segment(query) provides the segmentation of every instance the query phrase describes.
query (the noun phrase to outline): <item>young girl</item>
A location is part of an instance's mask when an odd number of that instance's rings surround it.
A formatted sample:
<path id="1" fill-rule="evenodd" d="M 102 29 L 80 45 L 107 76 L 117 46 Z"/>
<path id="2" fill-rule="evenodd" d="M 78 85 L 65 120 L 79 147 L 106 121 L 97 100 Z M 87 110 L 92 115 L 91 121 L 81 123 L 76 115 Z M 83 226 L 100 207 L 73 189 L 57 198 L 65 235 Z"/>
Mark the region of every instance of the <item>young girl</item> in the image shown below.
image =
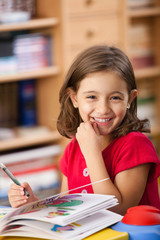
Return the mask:
<path id="1" fill-rule="evenodd" d="M 160 174 L 160 162 L 151 141 L 141 132 L 149 132 L 149 127 L 148 120 L 139 120 L 137 116 L 137 92 L 134 74 L 131 64 L 127 56 L 118 48 L 100 45 L 92 47 L 84 51 L 79 55 L 70 68 L 60 92 L 60 99 L 61 109 L 57 124 L 58 129 L 61 135 L 72 139 L 66 148 L 63 156 L 60 161 L 60 168 L 63 173 L 61 191 L 66 191 L 74 188 L 78 188 L 75 192 L 106 194 L 115 195 L 119 203 L 113 210 L 124 215 L 129 207 L 145 204 L 154 206 L 160 209 L 160 203 L 157 179 Z M 21 187 L 13 184 L 9 191 L 9 199 L 12 206 L 17 207 L 23 204 L 37 199 L 34 195 L 29 185 L 25 182 Z M 92 185 L 80 188 L 80 186 L 108 178 L 109 179 Z M 29 192 L 30 196 L 28 199 L 24 194 L 24 187 Z"/>

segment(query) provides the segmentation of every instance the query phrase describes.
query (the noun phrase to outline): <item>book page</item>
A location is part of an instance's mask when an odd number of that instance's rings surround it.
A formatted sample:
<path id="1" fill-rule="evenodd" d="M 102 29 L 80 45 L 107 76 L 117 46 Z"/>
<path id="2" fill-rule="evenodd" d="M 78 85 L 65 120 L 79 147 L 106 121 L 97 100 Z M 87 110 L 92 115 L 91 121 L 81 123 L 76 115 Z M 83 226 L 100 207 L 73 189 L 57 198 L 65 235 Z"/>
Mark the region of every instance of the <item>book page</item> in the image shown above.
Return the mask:
<path id="1" fill-rule="evenodd" d="M 0 222 L 4 216 L 13 211 L 13 209 L 9 207 L 1 207 L 0 205 Z"/>
<path id="2" fill-rule="evenodd" d="M 60 197 L 52 198 L 52 201 L 45 200 L 36 202 L 31 204 L 28 204 L 17 209 L 4 217 L 4 220 L 8 220 L 23 219 L 34 219 L 47 222 L 51 222 L 55 224 L 65 225 L 89 215 L 97 212 L 97 211 L 117 205 L 117 200 L 114 196 L 110 195 L 88 194 L 70 194 Z"/>
<path id="3" fill-rule="evenodd" d="M 93 233 L 111 225 L 121 220 L 122 216 L 120 215 L 107 210 L 102 210 L 97 213 L 67 225 L 63 226 L 56 224 L 37 221 L 32 220 L 28 221 L 24 219 L 23 222 L 23 226 L 21 221 L 15 221 L 17 222 L 11 224 L 12 228 L 11 230 L 11 227 L 5 229 L 6 232 L 2 235 L 7 236 L 9 235 L 14 236 L 43 237 L 49 239 L 69 239 L 76 240 L 81 239 L 88 236 Z"/>

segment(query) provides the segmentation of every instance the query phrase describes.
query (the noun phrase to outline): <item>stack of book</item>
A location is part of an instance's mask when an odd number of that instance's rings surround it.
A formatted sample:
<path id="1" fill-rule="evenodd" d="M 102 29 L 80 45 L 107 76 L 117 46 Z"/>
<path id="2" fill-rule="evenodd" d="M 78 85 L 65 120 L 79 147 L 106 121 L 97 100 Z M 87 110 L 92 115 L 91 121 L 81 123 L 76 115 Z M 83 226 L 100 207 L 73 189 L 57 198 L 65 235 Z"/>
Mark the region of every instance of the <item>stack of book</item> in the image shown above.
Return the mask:
<path id="1" fill-rule="evenodd" d="M 153 82 L 151 81 L 143 81 L 138 85 L 139 89 L 138 101 L 137 110 L 137 114 L 140 119 L 145 119 L 145 118 L 149 119 L 151 126 L 151 130 L 155 129 L 157 125 L 156 102 L 155 94 L 154 93 Z"/>
<path id="2" fill-rule="evenodd" d="M 139 23 L 132 24 L 131 28 L 129 30 L 129 35 L 130 45 L 129 54 L 131 57 L 131 61 L 133 65 L 134 68 L 137 69 L 143 68 L 154 65 L 154 52 L 152 46 L 152 38 L 151 40 L 152 33 L 152 29 L 150 25 L 149 25 L 144 22 L 144 23 L 139 24 Z"/>
<path id="3" fill-rule="evenodd" d="M 14 56 L 13 49 L 13 37 L 10 35 L 2 34 L 1 32 L 0 37 L 0 75 L 6 75 L 15 73 L 17 70 L 17 63 L 16 56 Z"/>
<path id="4" fill-rule="evenodd" d="M 32 17 L 35 15 L 35 0 L 24 0 L 26 1 L 22 0 L 1 0 L 0 3 L 0 13 L 4 13 L 22 11 L 26 11 L 30 13 Z"/>
<path id="5" fill-rule="evenodd" d="M 1 83 L 0 86 L 0 128 L 10 128 L 14 127 L 18 125 L 18 83 L 16 82 L 12 82 L 10 83 Z"/>
<path id="6" fill-rule="evenodd" d="M 36 80 L 32 79 L 28 80 L 18 82 L 18 96 L 17 94 L 18 102 L 18 113 L 17 111 L 18 119 L 18 125 L 23 126 L 33 126 L 37 125 L 37 115 L 36 96 Z"/>
<path id="7" fill-rule="evenodd" d="M 51 38 L 48 36 L 44 36 L 40 34 L 36 33 L 32 34 L 28 34 L 18 35 L 14 40 L 13 52 L 17 59 L 17 68 L 18 72 L 33 70 L 49 66 L 52 64 L 51 55 Z"/>
<path id="8" fill-rule="evenodd" d="M 20 182 L 27 182 L 31 185 L 34 192 L 39 192 L 43 190 L 52 189 L 58 189 L 60 182 L 59 173 L 56 161 L 56 157 L 61 151 L 61 147 L 58 145 L 50 145 L 52 146 L 47 146 L 35 148 L 28 150 L 15 152 L 7 154 L 0 155 L 0 162 L 4 163 L 8 167 L 15 177 L 17 177 Z M 1 170 L 0 175 L 0 201 L 8 197 L 8 193 L 9 187 L 12 183 L 11 179 L 3 172 Z"/>
<path id="9" fill-rule="evenodd" d="M 36 95 L 36 80 L 32 79 L 28 80 L 26 80 L 17 82 L 5 83 L 0 84 L 0 128 L 12 128 L 18 126 L 36 126 L 37 124 L 37 116 Z"/>
<path id="10" fill-rule="evenodd" d="M 118 204 L 117 200 L 114 196 L 110 195 L 86 194 L 72 194 L 61 196 L 64 194 L 58 194 L 48 198 L 31 203 L 10 211 L 7 215 L 4 216 L 0 222 L 0 236 L 15 236 L 32 237 L 36 237 L 48 239 L 66 239 L 79 240 L 84 238 L 121 220 L 122 216 L 106 209 L 110 208 Z"/>
<path id="11" fill-rule="evenodd" d="M 52 44 L 51 37 L 48 35 L 44 35 L 40 33 L 30 33 L 26 31 L 21 33 L 18 32 L 5 34 L 0 34 L 0 75 L 6 75 L 15 73 L 28 71 L 43 68 L 49 66 L 53 64 L 51 51 L 52 53 Z"/>

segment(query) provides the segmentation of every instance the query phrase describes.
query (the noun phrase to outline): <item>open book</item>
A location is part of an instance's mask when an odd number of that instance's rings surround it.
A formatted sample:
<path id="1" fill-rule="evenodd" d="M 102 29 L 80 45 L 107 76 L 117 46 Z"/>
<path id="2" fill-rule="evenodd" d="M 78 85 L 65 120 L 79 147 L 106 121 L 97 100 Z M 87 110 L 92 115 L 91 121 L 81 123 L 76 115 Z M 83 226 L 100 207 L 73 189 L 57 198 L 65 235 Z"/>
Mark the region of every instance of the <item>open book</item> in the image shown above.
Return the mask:
<path id="1" fill-rule="evenodd" d="M 106 209 L 114 206 L 118 204 L 117 200 L 113 195 L 85 194 L 77 193 L 63 196 L 59 194 L 48 198 L 24 205 L 9 212 L 1 219 L 0 224 L 0 236 L 18 236 L 33 237 L 49 239 L 64 239 L 75 240 L 82 239 L 94 233 L 119 221 L 123 218 L 121 215 L 114 213 Z"/>

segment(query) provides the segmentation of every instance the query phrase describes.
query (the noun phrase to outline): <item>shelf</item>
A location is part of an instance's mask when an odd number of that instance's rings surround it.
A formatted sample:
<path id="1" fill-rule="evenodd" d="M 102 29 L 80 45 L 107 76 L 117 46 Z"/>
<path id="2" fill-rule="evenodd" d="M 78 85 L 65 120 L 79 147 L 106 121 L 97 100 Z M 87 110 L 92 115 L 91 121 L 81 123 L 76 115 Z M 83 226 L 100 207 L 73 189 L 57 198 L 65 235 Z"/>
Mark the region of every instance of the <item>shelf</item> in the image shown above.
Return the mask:
<path id="1" fill-rule="evenodd" d="M 53 131 L 48 133 L 38 134 L 34 135 L 25 137 L 18 137 L 10 140 L 6 140 L 0 141 L 0 152 L 8 150 L 17 149 L 23 147 L 34 146 L 34 145 L 50 143 L 54 141 L 59 141 L 61 138 L 60 134 L 56 131 Z"/>
<path id="2" fill-rule="evenodd" d="M 147 7 L 149 8 L 145 7 L 147 8 L 143 8 L 128 10 L 128 17 L 132 18 L 147 17 L 157 16 L 159 15 L 160 17 L 160 7 Z"/>
<path id="3" fill-rule="evenodd" d="M 159 136 L 160 136 L 160 129 L 158 128 L 154 128 L 151 132 L 152 136 L 156 137 Z"/>
<path id="4" fill-rule="evenodd" d="M 53 27 L 57 25 L 58 23 L 58 19 L 56 18 L 43 18 L 39 19 L 32 19 L 32 20 L 20 23 L 10 24 L 0 24 L 0 32 L 13 31 L 21 30 L 34 29 L 42 28 Z"/>
<path id="5" fill-rule="evenodd" d="M 158 77 L 160 76 L 160 67 L 155 66 L 153 67 L 149 67 L 142 69 L 135 70 L 135 75 L 136 79 L 139 79 L 137 80 L 145 78 Z"/>
<path id="6" fill-rule="evenodd" d="M 158 127 L 155 127 L 151 128 L 151 133 L 146 133 L 147 136 L 152 137 L 159 137 L 160 135 L 160 128 Z"/>
<path id="7" fill-rule="evenodd" d="M 50 67 L 46 67 L 42 69 L 39 69 L 25 72 L 21 72 L 12 74 L 4 75 L 0 75 L 0 83 L 16 81 L 24 80 L 25 79 L 36 78 L 49 77 L 55 75 L 57 75 L 60 71 L 58 67 L 56 66 L 50 66 L 52 67 L 48 66 Z"/>

